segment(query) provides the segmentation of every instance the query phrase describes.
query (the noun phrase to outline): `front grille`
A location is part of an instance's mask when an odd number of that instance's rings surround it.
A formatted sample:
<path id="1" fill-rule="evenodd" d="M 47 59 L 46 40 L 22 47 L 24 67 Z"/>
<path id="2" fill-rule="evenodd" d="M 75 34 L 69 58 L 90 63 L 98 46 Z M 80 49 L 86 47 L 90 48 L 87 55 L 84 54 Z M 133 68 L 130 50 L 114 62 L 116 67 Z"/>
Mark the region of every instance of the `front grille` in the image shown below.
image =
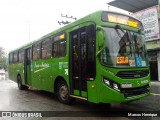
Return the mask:
<path id="1" fill-rule="evenodd" d="M 149 70 L 138 70 L 134 71 L 121 71 L 116 74 L 116 76 L 117 76 L 121 78 L 128 79 L 136 78 L 140 78 L 148 76 L 149 72 Z"/>
<path id="2" fill-rule="evenodd" d="M 144 94 L 149 92 L 150 88 L 149 85 L 147 85 L 142 87 L 136 88 L 129 88 L 121 89 L 121 91 L 124 95 L 125 98 L 131 97 Z"/>

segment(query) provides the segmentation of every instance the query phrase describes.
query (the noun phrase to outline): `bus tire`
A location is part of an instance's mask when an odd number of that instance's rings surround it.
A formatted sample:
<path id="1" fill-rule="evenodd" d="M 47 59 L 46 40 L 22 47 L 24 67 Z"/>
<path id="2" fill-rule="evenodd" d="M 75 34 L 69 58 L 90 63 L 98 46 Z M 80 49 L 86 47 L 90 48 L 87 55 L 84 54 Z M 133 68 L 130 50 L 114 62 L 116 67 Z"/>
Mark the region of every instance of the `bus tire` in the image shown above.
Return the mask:
<path id="1" fill-rule="evenodd" d="M 65 81 L 61 81 L 58 83 L 57 90 L 57 96 L 60 102 L 64 104 L 68 104 L 68 105 L 72 103 L 73 101 L 73 100 L 69 95 L 69 90 L 67 85 Z"/>
<path id="2" fill-rule="evenodd" d="M 26 87 L 23 85 L 22 84 L 21 76 L 19 74 L 17 77 L 17 82 L 19 90 L 22 90 Z"/>

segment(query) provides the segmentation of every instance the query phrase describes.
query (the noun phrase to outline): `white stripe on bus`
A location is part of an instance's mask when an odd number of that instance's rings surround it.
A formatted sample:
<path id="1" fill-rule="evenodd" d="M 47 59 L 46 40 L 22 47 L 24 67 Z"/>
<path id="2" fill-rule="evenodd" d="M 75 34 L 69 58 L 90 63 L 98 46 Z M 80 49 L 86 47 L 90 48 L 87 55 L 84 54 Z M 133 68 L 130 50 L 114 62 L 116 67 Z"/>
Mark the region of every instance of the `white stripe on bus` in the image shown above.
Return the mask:
<path id="1" fill-rule="evenodd" d="M 38 70 L 34 71 L 34 73 L 36 73 L 43 70 L 49 68 L 47 67 L 43 68 L 42 68 Z"/>

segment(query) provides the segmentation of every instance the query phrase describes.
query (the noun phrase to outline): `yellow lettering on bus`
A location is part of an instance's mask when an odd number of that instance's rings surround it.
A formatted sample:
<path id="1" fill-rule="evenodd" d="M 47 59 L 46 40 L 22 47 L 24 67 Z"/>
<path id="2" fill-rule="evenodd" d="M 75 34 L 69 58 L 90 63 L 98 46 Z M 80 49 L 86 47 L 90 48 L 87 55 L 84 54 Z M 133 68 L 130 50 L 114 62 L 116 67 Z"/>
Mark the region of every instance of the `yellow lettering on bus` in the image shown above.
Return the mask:
<path id="1" fill-rule="evenodd" d="M 59 36 L 60 39 L 64 39 L 65 37 L 65 35 L 63 34 Z"/>
<path id="2" fill-rule="evenodd" d="M 127 21 L 125 19 L 121 18 L 117 18 L 117 23 L 126 24 L 127 24 Z"/>
<path id="3" fill-rule="evenodd" d="M 109 22 L 113 22 L 122 24 L 134 27 L 138 28 L 138 21 L 135 21 L 131 19 L 124 17 L 120 15 L 118 16 L 119 15 L 115 16 L 117 15 L 112 15 L 108 14 L 108 20 Z"/>
<path id="4" fill-rule="evenodd" d="M 134 27 L 138 27 L 138 23 L 130 20 L 128 20 L 128 25 Z"/>
<path id="5" fill-rule="evenodd" d="M 116 63 L 119 64 L 128 64 L 129 62 L 129 58 L 128 57 L 120 56 L 122 57 L 117 57 Z"/>
<path id="6" fill-rule="evenodd" d="M 117 22 L 116 17 L 111 15 L 108 15 L 108 21 L 113 22 Z"/>

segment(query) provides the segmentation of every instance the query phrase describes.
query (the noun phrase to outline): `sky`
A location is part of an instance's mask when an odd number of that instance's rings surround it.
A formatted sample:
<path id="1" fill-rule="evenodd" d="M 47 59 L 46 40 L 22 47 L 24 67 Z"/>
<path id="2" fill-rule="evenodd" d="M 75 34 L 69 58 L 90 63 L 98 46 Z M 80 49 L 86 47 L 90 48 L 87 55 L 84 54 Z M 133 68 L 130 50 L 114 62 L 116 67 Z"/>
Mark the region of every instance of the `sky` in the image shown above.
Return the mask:
<path id="1" fill-rule="evenodd" d="M 28 43 L 29 42 L 37 39 L 63 26 L 58 24 L 58 21 L 66 20 L 71 21 L 75 21 L 69 19 L 63 18 L 62 19 L 61 14 L 71 16 L 73 16 L 79 19 L 89 14 L 98 10 L 108 10 L 108 5 L 105 3 L 107 3 L 114 0 L 84 0 L 86 1 L 80 0 L 0 0 L 0 46 L 4 48 L 6 53 L 23 45 Z M 119 9 L 112 6 L 111 7 L 110 5 L 109 10 L 113 11 L 117 11 L 128 14 L 128 12 Z"/>

